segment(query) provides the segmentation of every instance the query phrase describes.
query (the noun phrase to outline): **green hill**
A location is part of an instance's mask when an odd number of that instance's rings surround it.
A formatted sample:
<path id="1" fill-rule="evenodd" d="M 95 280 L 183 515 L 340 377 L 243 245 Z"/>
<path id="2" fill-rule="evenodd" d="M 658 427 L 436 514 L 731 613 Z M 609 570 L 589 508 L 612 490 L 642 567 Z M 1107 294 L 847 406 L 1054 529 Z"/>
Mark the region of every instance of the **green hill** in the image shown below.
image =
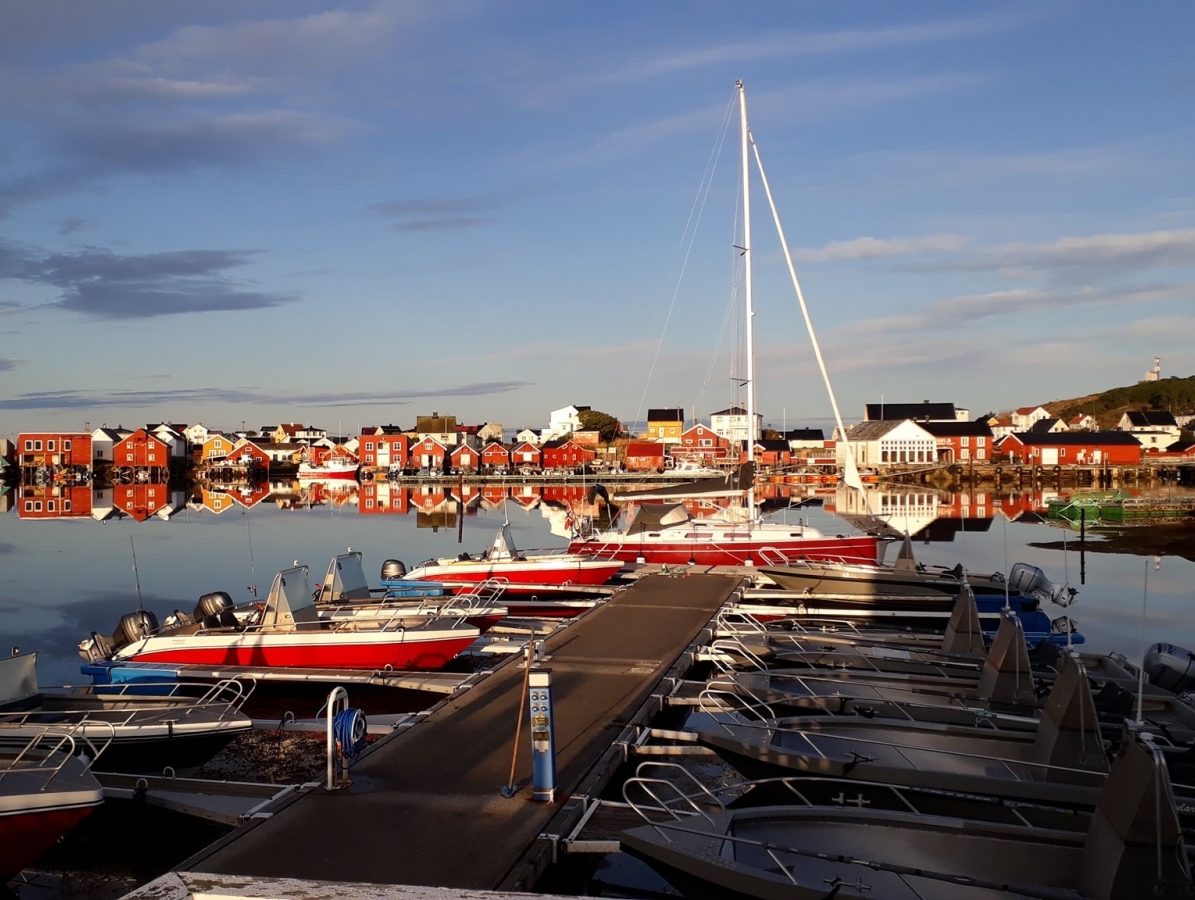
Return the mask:
<path id="1" fill-rule="evenodd" d="M 1066 419 L 1076 415 L 1091 414 L 1102 428 L 1114 427 L 1125 411 L 1140 409 L 1168 410 L 1176 415 L 1195 414 L 1195 375 L 1183 378 L 1173 376 L 1156 381 L 1148 381 L 1129 386 L 1110 389 L 1103 392 L 1073 399 L 1053 401 L 1042 405 L 1054 416 Z"/>

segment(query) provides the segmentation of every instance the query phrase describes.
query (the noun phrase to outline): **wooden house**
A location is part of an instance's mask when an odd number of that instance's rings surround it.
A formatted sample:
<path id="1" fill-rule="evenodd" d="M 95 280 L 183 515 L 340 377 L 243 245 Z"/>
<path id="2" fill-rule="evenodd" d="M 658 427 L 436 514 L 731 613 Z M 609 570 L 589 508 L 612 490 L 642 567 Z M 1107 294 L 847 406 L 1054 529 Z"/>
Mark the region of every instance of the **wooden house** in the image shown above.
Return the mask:
<path id="1" fill-rule="evenodd" d="M 666 445 L 657 442 L 647 441 L 631 441 L 627 443 L 624 464 L 627 471 L 648 471 L 663 472 L 665 467 L 665 455 Z"/>
<path id="2" fill-rule="evenodd" d="M 856 464 L 860 467 L 880 467 L 893 465 L 910 466 L 932 465 L 937 459 L 937 440 L 920 424 L 907 419 L 899 421 L 876 420 L 864 422 L 849 428 L 845 440 L 837 442 L 836 449 L 840 466 L 845 459 L 845 452 L 853 452 Z"/>
<path id="3" fill-rule="evenodd" d="M 986 421 L 970 422 L 956 421 L 952 422 L 920 422 L 921 427 L 936 439 L 936 457 L 939 462 L 952 463 L 969 461 L 986 462 L 992 457 L 994 439 L 991 428 Z"/>
<path id="4" fill-rule="evenodd" d="M 756 465 L 773 468 L 787 466 L 792 460 L 792 451 L 785 439 L 760 439 L 755 442 L 753 457 Z"/>
<path id="5" fill-rule="evenodd" d="M 169 466 L 171 455 L 171 448 L 164 440 L 150 433 L 145 428 L 140 428 L 116 443 L 113 448 L 113 466 L 142 470 L 166 470 Z"/>
<path id="6" fill-rule="evenodd" d="M 510 454 L 512 467 L 519 469 L 525 467 L 539 468 L 542 462 L 540 449 L 533 443 L 525 441 L 515 445 L 512 449 Z"/>
<path id="7" fill-rule="evenodd" d="M 376 429 L 363 431 L 358 440 L 358 453 L 362 467 L 395 470 L 406 469 L 410 459 L 410 436 L 398 430 L 391 430 L 394 426 L 386 426 Z"/>
<path id="8" fill-rule="evenodd" d="M 654 440 L 666 443 L 678 443 L 684 428 L 684 408 L 649 408 L 648 412 L 646 432 L 641 436 L 647 440 Z"/>
<path id="9" fill-rule="evenodd" d="M 238 439 L 222 433 L 214 432 L 200 446 L 200 462 L 207 464 L 218 464 L 226 462 L 236 446 Z"/>
<path id="10" fill-rule="evenodd" d="M 70 484 L 66 485 L 36 485 L 22 486 L 16 489 L 18 494 L 15 505 L 19 519 L 48 519 L 89 517 L 92 512 L 92 490 L 90 485 Z"/>
<path id="11" fill-rule="evenodd" d="M 504 472 L 509 468 L 511 461 L 510 450 L 498 441 L 492 441 L 485 446 L 481 453 L 481 462 L 484 469 L 489 472 Z"/>
<path id="12" fill-rule="evenodd" d="M 358 494 L 358 512 L 362 514 L 375 515 L 385 515 L 390 514 L 405 515 L 409 510 L 409 492 L 406 487 L 384 479 L 361 482 Z"/>
<path id="13" fill-rule="evenodd" d="M 455 447 L 449 454 L 449 466 L 454 472 L 469 473 L 477 471 L 481 464 L 481 456 L 477 449 L 466 443 L 462 443 Z"/>
<path id="14" fill-rule="evenodd" d="M 1120 431 L 1068 432 L 1052 434 L 1019 433 L 1002 437 L 998 444 L 999 454 L 1014 464 L 1033 466 L 1083 465 L 1092 466 L 1115 465 L 1137 465 L 1141 462 L 1142 448 L 1133 435 Z"/>
<path id="15" fill-rule="evenodd" d="M 138 522 L 144 522 L 149 518 L 164 511 L 169 514 L 169 487 L 167 482 L 148 483 L 118 484 L 113 487 L 113 503 L 116 509 Z"/>
<path id="16" fill-rule="evenodd" d="M 77 468 L 90 468 L 92 460 L 91 434 L 84 432 L 30 432 L 18 434 L 16 442 L 17 464 L 23 467 L 37 468 L 41 467 L 50 468 L 66 467 Z"/>
<path id="17" fill-rule="evenodd" d="M 542 468 L 546 470 L 551 469 L 557 470 L 578 468 L 595 458 L 596 454 L 593 450 L 584 447 L 571 439 L 557 439 L 546 442 L 540 449 Z"/>
<path id="18" fill-rule="evenodd" d="M 704 424 L 697 424 L 682 432 L 677 442 L 667 450 L 674 459 L 682 459 L 707 465 L 719 462 L 728 458 L 731 451 L 731 441 Z"/>
<path id="19" fill-rule="evenodd" d="M 414 442 L 410 447 L 410 462 L 412 466 L 431 473 L 442 473 L 445 469 L 448 453 L 447 446 L 431 435 L 427 435 Z"/>

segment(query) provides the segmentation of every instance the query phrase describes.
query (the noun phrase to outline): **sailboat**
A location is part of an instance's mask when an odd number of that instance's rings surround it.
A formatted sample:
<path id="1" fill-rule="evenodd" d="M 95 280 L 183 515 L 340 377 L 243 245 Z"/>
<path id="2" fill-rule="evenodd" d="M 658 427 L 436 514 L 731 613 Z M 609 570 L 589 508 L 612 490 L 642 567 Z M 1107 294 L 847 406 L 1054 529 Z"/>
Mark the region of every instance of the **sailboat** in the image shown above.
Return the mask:
<path id="1" fill-rule="evenodd" d="M 733 565 L 779 564 L 793 559 L 828 559 L 875 563 L 878 556 L 878 539 L 873 535 L 827 535 L 808 525 L 758 521 L 755 512 L 753 478 L 748 478 L 739 493 L 743 500 L 741 514 L 723 513 L 711 518 L 692 518 L 683 503 L 635 503 L 623 509 L 618 521 L 610 529 L 594 530 L 590 522 L 580 520 L 567 550 L 601 559 L 664 564 Z M 743 217 L 743 234 L 744 286 L 747 352 L 746 407 L 750 447 L 759 437 L 756 431 L 753 323 L 750 170 L 752 152 L 770 206 L 788 266 L 841 433 L 845 433 L 796 274 L 754 138 L 749 130 L 745 89 L 741 81 L 736 86 L 739 110 Z M 849 451 L 845 458 L 845 483 L 862 490 L 862 482 Z"/>

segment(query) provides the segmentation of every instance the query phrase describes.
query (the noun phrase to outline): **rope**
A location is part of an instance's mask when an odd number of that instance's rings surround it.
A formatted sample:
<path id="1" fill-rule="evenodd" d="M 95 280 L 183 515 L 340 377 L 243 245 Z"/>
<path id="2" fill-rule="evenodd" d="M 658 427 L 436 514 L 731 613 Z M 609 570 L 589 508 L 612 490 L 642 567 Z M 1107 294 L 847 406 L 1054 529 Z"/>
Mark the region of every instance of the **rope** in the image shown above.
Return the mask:
<path id="1" fill-rule="evenodd" d="M 337 713 L 333 720 L 333 733 L 337 751 L 342 758 L 355 761 L 367 745 L 367 723 L 366 718 L 362 710 L 355 708 L 347 708 Z"/>

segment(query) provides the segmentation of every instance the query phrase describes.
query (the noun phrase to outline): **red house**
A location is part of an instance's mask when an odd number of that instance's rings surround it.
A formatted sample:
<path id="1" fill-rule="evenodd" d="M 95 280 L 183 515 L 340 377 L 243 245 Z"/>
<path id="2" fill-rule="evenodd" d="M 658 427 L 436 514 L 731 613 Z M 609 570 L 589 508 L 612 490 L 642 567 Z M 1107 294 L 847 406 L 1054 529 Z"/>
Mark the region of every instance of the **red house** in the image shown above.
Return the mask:
<path id="1" fill-rule="evenodd" d="M 80 485 L 48 486 L 21 486 L 16 506 L 18 517 L 22 519 L 43 519 L 89 517 L 92 512 L 92 489 L 90 485 Z"/>
<path id="2" fill-rule="evenodd" d="M 406 515 L 409 509 L 409 493 L 406 487 L 384 480 L 361 482 L 358 494 L 358 513 L 363 514 L 378 515 L 393 514 Z"/>
<path id="3" fill-rule="evenodd" d="M 170 457 L 170 449 L 166 443 L 144 429 L 140 428 L 116 443 L 113 449 L 113 466 L 140 469 L 163 469 L 168 468 Z"/>
<path id="4" fill-rule="evenodd" d="M 448 453 L 446 446 L 431 436 L 426 436 L 410 446 L 410 460 L 412 464 L 422 470 L 428 470 L 434 473 L 440 473 L 444 471 Z"/>
<path id="5" fill-rule="evenodd" d="M 707 426 L 698 424 L 683 432 L 678 443 L 670 447 L 670 454 L 676 459 L 683 459 L 701 464 L 711 464 L 727 458 L 730 453 L 730 441 Z"/>
<path id="6" fill-rule="evenodd" d="M 407 467 L 410 459 L 410 439 L 408 435 L 400 432 L 390 433 L 374 433 L 370 429 L 362 432 L 359 439 L 359 449 L 360 461 L 363 466 L 369 468 L 401 469 Z"/>
<path id="7" fill-rule="evenodd" d="M 541 453 L 539 448 L 529 442 L 523 442 L 516 445 L 511 452 L 511 464 L 516 467 L 529 466 L 537 468 L 541 466 Z"/>
<path id="8" fill-rule="evenodd" d="M 124 484 L 113 487 L 113 506 L 138 522 L 144 522 L 167 505 L 169 501 L 169 493 L 168 484 L 164 482 L 152 483 Z"/>
<path id="9" fill-rule="evenodd" d="M 1142 446 L 1130 433 L 1118 431 L 1096 431 L 1092 432 L 1063 432 L 1051 434 L 1018 433 L 1005 436 L 998 443 L 999 453 L 1014 464 L 1049 467 L 1071 465 L 1099 466 L 1104 465 L 1139 465 L 1142 457 Z"/>
<path id="10" fill-rule="evenodd" d="M 481 462 L 480 453 L 474 448 L 464 443 L 454 448 L 449 455 L 449 464 L 454 472 L 467 473 L 476 471 L 479 467 Z"/>
<path id="11" fill-rule="evenodd" d="M 992 458 L 994 438 L 992 430 L 986 421 L 978 422 L 960 421 L 942 422 L 928 421 L 919 423 L 923 429 L 935 437 L 937 458 L 942 462 L 951 463 L 967 461 L 986 462 Z"/>
<path id="12" fill-rule="evenodd" d="M 784 466 L 791 462 L 792 454 L 787 441 L 783 439 L 762 439 L 757 441 L 754 447 L 754 460 L 758 465 L 771 467 Z"/>
<path id="13" fill-rule="evenodd" d="M 20 466 L 33 468 L 66 466 L 77 467 L 90 467 L 92 463 L 92 439 L 90 433 L 69 433 L 48 432 L 44 433 L 23 433 L 18 435 L 16 445 L 16 461 Z"/>
<path id="14" fill-rule="evenodd" d="M 647 441 L 631 441 L 627 444 L 625 460 L 625 468 L 629 471 L 651 471 L 662 472 L 665 467 L 664 460 L 666 444 Z"/>
<path id="15" fill-rule="evenodd" d="M 269 469 L 271 460 L 270 455 L 252 441 L 243 438 L 238 440 L 233 449 L 228 455 L 227 460 L 231 464 L 244 466 L 252 468 Z"/>
<path id="16" fill-rule="evenodd" d="M 544 469 L 572 469 L 582 466 L 597 456 L 594 451 L 584 447 L 570 439 L 563 438 L 546 442 L 541 449 L 542 465 Z"/>
<path id="17" fill-rule="evenodd" d="M 509 449 L 502 444 L 495 441 L 487 444 L 481 454 L 481 461 L 486 470 L 491 471 L 505 470 L 510 467 L 511 458 Z"/>

